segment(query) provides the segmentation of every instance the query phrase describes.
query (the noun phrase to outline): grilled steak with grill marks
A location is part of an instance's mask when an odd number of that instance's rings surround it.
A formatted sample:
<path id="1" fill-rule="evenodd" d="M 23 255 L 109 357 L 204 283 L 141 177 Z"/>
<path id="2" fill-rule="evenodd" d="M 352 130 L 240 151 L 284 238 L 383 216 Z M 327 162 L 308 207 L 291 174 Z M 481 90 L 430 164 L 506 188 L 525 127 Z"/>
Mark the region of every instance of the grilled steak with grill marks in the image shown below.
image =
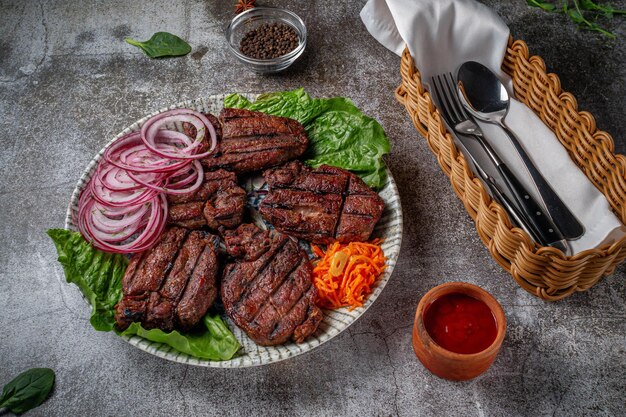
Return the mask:
<path id="1" fill-rule="evenodd" d="M 312 267 L 307 255 L 294 240 L 285 235 L 275 231 L 262 231 L 252 224 L 243 224 L 238 229 L 226 231 L 224 237 L 229 254 L 237 258 L 234 263 L 226 264 L 222 278 L 221 295 L 227 315 L 257 343 L 264 346 L 281 344 L 291 339 L 299 344 L 316 330 L 322 319 L 322 310 L 316 306 L 317 291 L 312 282 Z"/>
<path id="2" fill-rule="evenodd" d="M 384 201 L 357 176 L 343 169 L 324 165 L 314 170 L 304 166 L 300 161 L 294 161 L 279 167 L 265 171 L 264 177 L 269 186 L 270 191 L 258 208 L 265 219 L 281 232 L 315 243 L 326 244 L 333 242 L 365 241 L 369 238 L 384 209 Z"/>
<path id="3" fill-rule="evenodd" d="M 144 328 L 159 328 L 165 331 L 170 331 L 176 327 L 188 329 L 196 325 L 202 318 L 217 296 L 217 284 L 216 280 L 218 271 L 217 249 L 220 239 L 208 233 L 199 231 L 192 232 L 183 228 L 173 227 L 166 230 L 157 244 L 151 249 L 134 255 L 129 264 L 122 281 L 124 295 L 116 307 L 115 319 L 118 327 L 123 330 L 133 322 L 140 322 Z"/>
<path id="4" fill-rule="evenodd" d="M 304 153 L 308 145 L 308 140 L 303 126 L 295 120 L 242 109 L 224 108 L 220 115 L 221 128 L 217 147 L 213 153 L 202 160 L 203 165 L 209 169 L 223 168 L 239 174 L 263 170 L 270 167 L 276 166 L 300 156 Z"/>
<path id="5" fill-rule="evenodd" d="M 215 230 L 222 226 L 226 228 L 236 228 L 241 222 L 243 217 L 246 198 L 246 193 L 236 182 L 236 174 L 221 169 L 219 170 L 205 173 L 203 183 L 197 191 L 182 195 L 168 195 L 169 209 L 169 223 L 191 229 L 195 229 L 205 226 Z"/>

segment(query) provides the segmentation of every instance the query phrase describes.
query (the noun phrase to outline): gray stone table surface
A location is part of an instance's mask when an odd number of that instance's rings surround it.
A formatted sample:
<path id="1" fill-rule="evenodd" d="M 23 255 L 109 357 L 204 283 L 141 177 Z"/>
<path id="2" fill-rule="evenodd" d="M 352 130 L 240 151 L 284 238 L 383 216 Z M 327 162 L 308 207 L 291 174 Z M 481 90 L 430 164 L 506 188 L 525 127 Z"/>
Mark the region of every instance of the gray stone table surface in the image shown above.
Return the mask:
<path id="1" fill-rule="evenodd" d="M 28 415 L 54 416 L 287 415 L 446 415 L 453 416 L 624 415 L 626 391 L 626 271 L 623 266 L 592 289 L 555 303 L 546 303 L 525 292 L 491 258 L 477 236 L 475 228 L 426 145 L 392 94 L 400 81 L 399 59 L 369 36 L 357 15 L 365 1 L 259 1 L 265 5 L 286 6 L 306 19 L 310 34 L 307 52 L 295 66 L 280 76 L 257 76 L 239 66 L 227 49 L 223 31 L 233 15 L 232 0 L 41 1 L 0 1 L 0 332 L 0 384 L 29 367 L 52 367 L 58 377 L 53 397 Z M 314 96 L 344 95 L 382 123 L 394 147 L 386 161 L 398 182 L 405 217 L 404 240 L 398 266 L 379 300 L 359 321 L 332 341 L 300 357 L 269 366 L 236 370 L 206 369 L 172 363 L 141 352 L 113 334 L 93 331 L 88 322 L 88 309 L 76 288 L 65 283 L 46 229 L 61 226 L 72 190 L 85 165 L 107 140 L 144 114 L 179 101 L 217 93 L 273 91 L 303 87 Z M 600 126 L 615 136 L 617 151 L 625 152 L 626 19 L 606 22 L 619 38 L 615 41 L 577 30 L 566 18 L 527 7 L 526 1 L 486 1 L 508 22 L 514 35 L 527 41 L 532 52 L 543 56 L 549 69 L 560 74 L 564 89 L 576 94 L 580 107 L 594 113 Z M 451 279 L 477 283 L 495 295 L 506 311 L 509 329 L 500 354 L 490 371 L 470 382 L 455 383 L 435 378 L 417 361 L 411 347 L 411 326 L 417 301 L 429 288 Z M 127 36 L 144 39 L 163 29 L 180 35 L 192 44 L 194 51 L 181 59 L 151 60 L 122 40 Z"/>

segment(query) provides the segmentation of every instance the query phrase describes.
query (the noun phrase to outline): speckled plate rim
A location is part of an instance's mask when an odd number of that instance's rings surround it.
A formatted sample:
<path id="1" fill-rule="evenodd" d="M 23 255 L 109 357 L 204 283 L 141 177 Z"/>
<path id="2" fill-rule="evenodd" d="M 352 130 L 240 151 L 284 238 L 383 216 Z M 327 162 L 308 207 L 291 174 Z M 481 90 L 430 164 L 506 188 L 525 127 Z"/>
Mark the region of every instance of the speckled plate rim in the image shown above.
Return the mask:
<path id="1" fill-rule="evenodd" d="M 148 353 L 170 361 L 198 366 L 222 368 L 239 368 L 257 366 L 282 361 L 310 351 L 333 338 L 346 329 L 365 313 L 377 299 L 389 280 L 397 262 L 402 242 L 403 217 L 398 190 L 392 174 L 387 167 L 387 182 L 379 193 L 385 202 L 385 209 L 381 218 L 375 228 L 374 235 L 385 238 L 382 248 L 387 258 L 387 268 L 363 307 L 350 311 L 346 308 L 324 311 L 324 319 L 316 332 L 302 344 L 288 343 L 283 345 L 267 347 L 258 346 L 253 342 L 229 319 L 225 317 L 230 328 L 240 342 L 243 349 L 239 355 L 227 361 L 215 361 L 198 359 L 177 351 L 167 345 L 147 340 L 137 336 L 121 336 L 130 344 Z M 65 230 L 77 230 L 73 219 L 76 218 L 79 196 L 85 185 L 90 179 L 106 148 L 118 138 L 133 131 L 139 130 L 145 121 L 156 114 L 176 108 L 190 108 L 200 111 L 218 113 L 223 106 L 223 101 L 226 95 L 213 95 L 205 97 L 181 102 L 151 113 L 130 125 L 108 142 L 89 163 L 80 178 L 72 194 L 65 218 Z M 249 99 L 255 99 L 259 94 L 241 94 Z"/>

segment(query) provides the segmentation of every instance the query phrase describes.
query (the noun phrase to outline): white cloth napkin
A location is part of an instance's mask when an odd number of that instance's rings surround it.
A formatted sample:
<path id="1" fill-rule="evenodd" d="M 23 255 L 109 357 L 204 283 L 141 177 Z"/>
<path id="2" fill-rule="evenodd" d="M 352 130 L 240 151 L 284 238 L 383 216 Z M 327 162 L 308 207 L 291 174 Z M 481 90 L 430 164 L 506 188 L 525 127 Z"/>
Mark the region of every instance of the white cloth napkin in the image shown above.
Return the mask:
<path id="1" fill-rule="evenodd" d="M 383 45 L 399 56 L 407 45 L 427 89 L 432 76 L 446 72 L 456 73 L 461 64 L 469 60 L 478 61 L 499 75 L 512 96 L 511 80 L 501 69 L 510 30 L 495 12 L 474 0 L 369 0 L 361 12 L 361 17 L 369 32 Z M 585 227 L 584 236 L 569 242 L 573 254 L 605 244 L 613 243 L 626 235 L 626 228 L 613 213 L 606 198 L 588 179 L 571 159 L 552 131 L 528 107 L 516 100 L 512 100 L 506 122 L 518 138 L 537 167 L 556 192 Z M 497 152 L 537 201 L 541 201 L 539 194 L 521 159 L 504 133 L 495 125 L 479 122 L 485 136 Z M 491 165 L 481 158 L 478 162 L 493 178 L 500 179 L 496 169 L 490 169 Z M 472 153 L 484 155 L 477 143 Z"/>

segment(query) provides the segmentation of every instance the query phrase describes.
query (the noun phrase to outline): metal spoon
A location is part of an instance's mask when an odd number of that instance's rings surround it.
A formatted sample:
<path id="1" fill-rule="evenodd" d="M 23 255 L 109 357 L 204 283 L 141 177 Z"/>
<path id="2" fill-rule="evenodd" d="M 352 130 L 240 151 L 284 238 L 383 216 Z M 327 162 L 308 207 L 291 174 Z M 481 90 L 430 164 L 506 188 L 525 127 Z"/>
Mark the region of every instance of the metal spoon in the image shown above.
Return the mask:
<path id="1" fill-rule="evenodd" d="M 555 192 L 536 167 L 513 132 L 509 129 L 504 120 L 509 108 L 510 100 L 507 90 L 494 73 L 482 64 L 472 61 L 463 64 L 458 71 L 459 95 L 461 101 L 465 108 L 476 118 L 486 122 L 499 125 L 505 131 L 524 163 L 542 198 L 553 221 L 567 240 L 575 240 L 584 234 L 584 227 Z"/>

